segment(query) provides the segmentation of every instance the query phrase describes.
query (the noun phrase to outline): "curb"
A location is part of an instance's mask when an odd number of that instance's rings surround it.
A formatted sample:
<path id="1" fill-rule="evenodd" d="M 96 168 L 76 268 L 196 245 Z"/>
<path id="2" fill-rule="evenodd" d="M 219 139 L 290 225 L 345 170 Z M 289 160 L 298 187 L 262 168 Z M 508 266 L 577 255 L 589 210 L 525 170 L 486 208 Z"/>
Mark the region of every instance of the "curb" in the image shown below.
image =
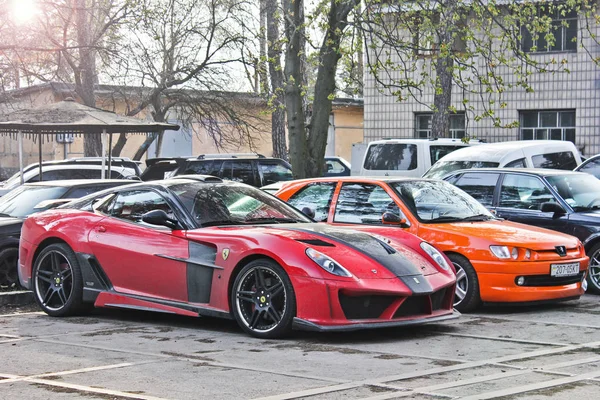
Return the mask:
<path id="1" fill-rule="evenodd" d="M 26 305 L 34 303 L 34 299 L 33 292 L 29 291 L 21 290 L 20 291 L 4 292 L 0 292 L 0 306 L 8 305 L 19 306 Z"/>

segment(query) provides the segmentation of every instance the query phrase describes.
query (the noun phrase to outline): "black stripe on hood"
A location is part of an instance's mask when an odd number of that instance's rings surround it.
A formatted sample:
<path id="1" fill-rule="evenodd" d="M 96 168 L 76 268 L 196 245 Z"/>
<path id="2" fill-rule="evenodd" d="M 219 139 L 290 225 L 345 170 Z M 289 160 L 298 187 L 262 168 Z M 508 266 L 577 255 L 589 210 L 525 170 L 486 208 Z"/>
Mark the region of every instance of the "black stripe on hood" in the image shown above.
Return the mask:
<path id="1" fill-rule="evenodd" d="M 395 275 L 415 294 L 425 294 L 433 292 L 433 289 L 421 272 L 420 268 L 405 257 L 399 252 L 395 251 L 391 253 L 392 248 L 368 233 L 359 232 L 348 229 L 343 229 L 335 228 L 322 224 L 313 224 L 303 228 L 299 228 L 292 226 L 286 226 L 286 229 L 319 236 L 339 243 L 354 249 L 377 262 Z"/>

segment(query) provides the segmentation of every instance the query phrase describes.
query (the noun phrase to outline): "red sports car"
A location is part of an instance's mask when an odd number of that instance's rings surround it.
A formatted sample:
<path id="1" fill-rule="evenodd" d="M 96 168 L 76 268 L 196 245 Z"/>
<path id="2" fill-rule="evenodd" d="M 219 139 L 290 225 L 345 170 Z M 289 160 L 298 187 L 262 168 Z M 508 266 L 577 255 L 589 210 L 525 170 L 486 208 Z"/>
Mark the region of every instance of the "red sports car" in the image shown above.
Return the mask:
<path id="1" fill-rule="evenodd" d="M 322 331 L 394 326 L 439 321 L 456 317 L 452 305 L 456 277 L 448 259 L 435 248 L 415 236 L 394 228 L 376 227 L 343 228 L 314 223 L 299 211 L 272 196 L 252 187 L 211 177 L 195 176 L 127 186 L 85 198 L 62 208 L 34 215 L 26 220 L 22 230 L 19 267 L 22 286 L 32 289 L 41 308 L 50 316 L 66 316 L 81 312 L 89 305 L 146 310 L 194 316 L 233 317 L 246 332 L 261 338 L 279 337 L 296 328 Z"/>

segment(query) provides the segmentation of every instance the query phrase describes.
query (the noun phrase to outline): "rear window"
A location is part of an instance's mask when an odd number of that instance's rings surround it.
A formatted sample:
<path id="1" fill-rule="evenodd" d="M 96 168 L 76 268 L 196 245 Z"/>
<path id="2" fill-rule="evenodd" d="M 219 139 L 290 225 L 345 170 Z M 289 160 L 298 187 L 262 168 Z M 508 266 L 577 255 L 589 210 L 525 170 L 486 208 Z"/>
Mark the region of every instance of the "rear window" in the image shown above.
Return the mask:
<path id="1" fill-rule="evenodd" d="M 417 168 L 417 146 L 413 144 L 391 143 L 383 143 L 369 146 L 364 163 L 364 168 L 368 170 L 413 170 Z"/>
<path id="2" fill-rule="evenodd" d="M 434 165 L 427 171 L 423 177 L 428 178 L 435 178 L 442 179 L 450 173 L 454 171 L 462 169 L 481 168 L 494 168 L 499 166 L 499 163 L 495 162 L 471 161 L 446 161 L 444 162 L 438 162 Z"/>
<path id="3" fill-rule="evenodd" d="M 431 165 L 435 164 L 439 160 L 446 155 L 456 150 L 467 147 L 463 145 L 449 146 L 435 145 L 430 147 L 430 151 Z"/>
<path id="4" fill-rule="evenodd" d="M 532 160 L 534 167 L 539 168 L 557 169 L 566 170 L 572 170 L 577 167 L 577 163 L 574 156 L 572 152 L 568 151 L 566 152 L 562 152 L 550 153 L 532 156 Z"/>
<path id="5" fill-rule="evenodd" d="M 191 161 L 187 163 L 188 164 L 178 170 L 177 175 L 199 174 L 202 175 L 213 175 L 218 176 L 222 162 L 223 161 L 214 161 L 210 160 L 208 161 Z"/>

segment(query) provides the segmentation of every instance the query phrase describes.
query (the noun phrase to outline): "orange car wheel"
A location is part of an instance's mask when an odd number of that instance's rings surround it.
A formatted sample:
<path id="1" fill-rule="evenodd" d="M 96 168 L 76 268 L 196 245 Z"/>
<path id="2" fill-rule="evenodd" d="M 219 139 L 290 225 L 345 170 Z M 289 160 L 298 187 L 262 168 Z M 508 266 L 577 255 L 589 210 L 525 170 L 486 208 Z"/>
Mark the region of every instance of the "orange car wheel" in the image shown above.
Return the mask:
<path id="1" fill-rule="evenodd" d="M 451 253 L 447 255 L 452 262 L 456 270 L 456 274 L 457 278 L 454 305 L 454 308 L 461 312 L 468 312 L 477 308 L 481 302 L 479 284 L 477 274 L 469 260 L 461 255 Z"/>

